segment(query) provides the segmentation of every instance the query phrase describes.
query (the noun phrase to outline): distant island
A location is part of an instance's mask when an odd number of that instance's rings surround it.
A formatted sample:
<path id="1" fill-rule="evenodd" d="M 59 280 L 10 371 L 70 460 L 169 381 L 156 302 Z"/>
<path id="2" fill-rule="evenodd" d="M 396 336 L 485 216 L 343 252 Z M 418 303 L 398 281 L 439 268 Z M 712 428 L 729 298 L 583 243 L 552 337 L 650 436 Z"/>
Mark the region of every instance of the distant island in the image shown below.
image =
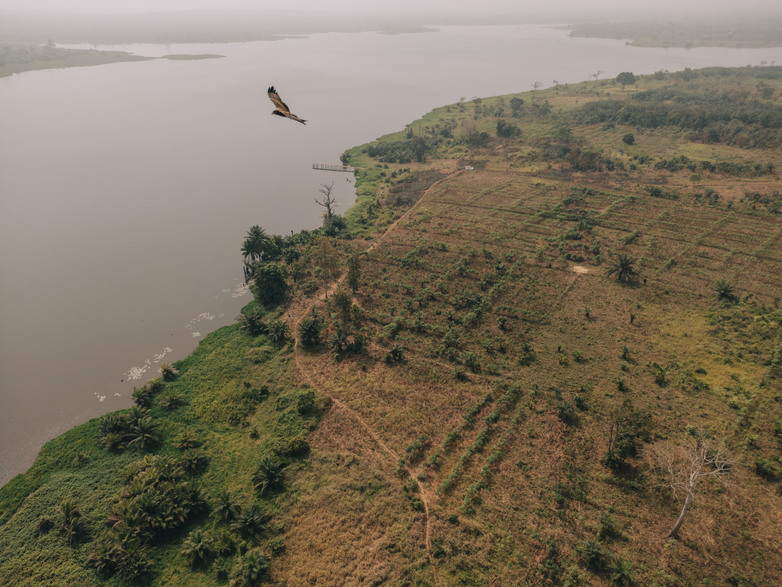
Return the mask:
<path id="1" fill-rule="evenodd" d="M 155 60 L 156 57 L 141 56 L 123 51 L 108 51 L 93 49 L 71 49 L 58 47 L 50 43 L 45 45 L 25 44 L 0 45 L 0 78 L 27 71 L 60 68 L 99 65 L 120 62 Z M 177 54 L 163 55 L 160 59 L 179 60 L 197 60 L 223 58 L 225 55 L 208 54 Z"/>
<path id="2" fill-rule="evenodd" d="M 171 54 L 160 57 L 164 59 L 175 60 L 201 60 L 219 58 L 224 58 L 224 55 L 212 54 Z"/>
<path id="3" fill-rule="evenodd" d="M 151 57 L 146 57 L 120 51 L 112 51 L 73 49 L 58 48 L 52 44 L 43 45 L 27 44 L 12 44 L 8 45 L 0 45 L 0 78 L 27 71 L 58 68 L 98 65 L 118 62 L 139 61 L 154 59 Z"/>

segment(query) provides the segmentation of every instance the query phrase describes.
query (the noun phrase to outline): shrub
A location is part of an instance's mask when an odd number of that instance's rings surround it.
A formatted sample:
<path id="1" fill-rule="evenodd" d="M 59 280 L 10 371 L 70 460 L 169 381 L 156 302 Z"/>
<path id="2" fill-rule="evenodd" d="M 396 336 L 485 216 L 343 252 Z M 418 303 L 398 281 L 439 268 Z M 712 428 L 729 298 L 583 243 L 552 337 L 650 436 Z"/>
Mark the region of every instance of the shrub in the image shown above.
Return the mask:
<path id="1" fill-rule="evenodd" d="M 262 582 L 267 576 L 269 572 L 270 566 L 268 558 L 256 550 L 251 550 L 238 559 L 231 571 L 230 578 L 230 587 L 254 587 Z"/>
<path id="2" fill-rule="evenodd" d="M 385 362 L 388 364 L 398 363 L 404 361 L 404 352 L 401 346 L 395 343 L 390 350 L 386 353 L 385 358 Z"/>
<path id="3" fill-rule="evenodd" d="M 578 422 L 578 416 L 576 411 L 570 403 L 566 402 L 559 402 L 555 408 L 555 413 L 560 420 L 566 424 L 571 425 L 576 425 Z"/>
<path id="4" fill-rule="evenodd" d="M 280 263 L 267 263 L 255 268 L 253 272 L 253 281 L 250 288 L 254 296 L 261 304 L 268 305 L 276 305 L 281 303 L 286 299 L 288 286 L 286 281 L 287 275 L 287 270 L 284 264 Z"/>
<path id="5" fill-rule="evenodd" d="M 280 320 L 269 321 L 266 329 L 269 340 L 275 343 L 283 343 L 289 336 L 289 328 L 287 322 Z"/>
<path id="6" fill-rule="evenodd" d="M 297 396 L 296 403 L 297 412 L 301 415 L 307 415 L 313 413 L 315 406 L 315 392 L 312 390 L 301 391 Z"/>
<path id="7" fill-rule="evenodd" d="M 311 316 L 302 321 L 299 327 L 299 342 L 306 348 L 312 348 L 318 346 L 321 342 L 321 332 L 323 328 L 323 322 L 314 312 Z"/>
<path id="8" fill-rule="evenodd" d="M 287 444 L 282 453 L 287 457 L 294 458 L 301 458 L 307 456 L 310 451 L 310 445 L 305 436 L 298 436 L 291 439 Z"/>
<path id="9" fill-rule="evenodd" d="M 633 585 L 632 572 L 632 564 L 617 558 L 611 563 L 610 572 L 610 578 L 612 585 L 620 587 L 630 587 Z"/>
<path id="10" fill-rule="evenodd" d="M 496 129 L 497 137 L 503 137 L 508 138 L 517 137 L 521 135 L 521 129 L 516 125 L 511 123 L 507 123 L 501 119 L 497 121 Z"/>
<path id="11" fill-rule="evenodd" d="M 656 362 L 652 362 L 649 366 L 651 372 L 657 384 L 662 387 L 667 383 L 667 374 L 670 368 L 663 367 Z"/>
<path id="12" fill-rule="evenodd" d="M 241 313 L 238 318 L 240 325 L 247 330 L 250 335 L 257 336 L 267 333 L 267 325 L 263 320 L 264 313 L 262 309 L 256 305 L 254 307 L 246 312 Z"/>
<path id="13" fill-rule="evenodd" d="M 768 481 L 775 481 L 778 475 L 777 468 L 762 457 L 758 457 L 755 461 L 755 473 L 759 476 Z"/>
<path id="14" fill-rule="evenodd" d="M 582 564 L 586 569 L 599 574 L 605 572 L 608 567 L 609 561 L 609 553 L 601 544 L 591 541 L 577 545 L 576 551 Z"/>
<path id="15" fill-rule="evenodd" d="M 634 135 L 633 133 L 626 133 L 626 134 L 622 136 L 622 140 L 625 144 L 629 145 L 633 145 L 635 140 Z"/>
<path id="16" fill-rule="evenodd" d="M 520 345 L 519 360 L 520 365 L 525 366 L 532 364 L 536 359 L 536 354 L 534 350 L 530 344 L 525 342 Z"/>
<path id="17" fill-rule="evenodd" d="M 474 352 L 470 351 L 466 351 L 462 354 L 461 358 L 463 362 L 468 369 L 474 373 L 478 373 L 481 369 L 480 360 L 478 356 Z"/>
<path id="18" fill-rule="evenodd" d="M 604 514 L 600 520 L 600 527 L 598 528 L 597 535 L 598 540 L 604 541 L 619 538 L 623 535 L 616 527 L 613 519 L 610 515 Z"/>

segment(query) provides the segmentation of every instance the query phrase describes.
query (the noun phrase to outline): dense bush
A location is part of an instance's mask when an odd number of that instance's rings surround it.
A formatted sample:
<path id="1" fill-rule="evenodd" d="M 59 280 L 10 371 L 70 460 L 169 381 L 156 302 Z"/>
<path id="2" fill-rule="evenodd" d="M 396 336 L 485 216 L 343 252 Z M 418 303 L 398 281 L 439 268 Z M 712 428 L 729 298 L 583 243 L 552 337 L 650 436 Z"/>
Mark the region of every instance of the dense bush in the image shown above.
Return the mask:
<path id="1" fill-rule="evenodd" d="M 323 322 L 314 312 L 312 315 L 302 321 L 299 326 L 299 330 L 298 334 L 300 343 L 306 348 L 312 348 L 318 346 L 321 342 L 321 332 L 323 328 Z"/>
<path id="2" fill-rule="evenodd" d="M 503 137 L 508 138 L 517 137 L 521 135 L 521 129 L 517 125 L 510 123 L 505 122 L 505 121 L 501 119 L 497 121 L 496 129 L 497 137 Z"/>
<path id="3" fill-rule="evenodd" d="M 254 268 L 253 275 L 253 282 L 251 286 L 251 290 L 255 298 L 261 303 L 265 305 L 276 305 L 282 303 L 286 298 L 288 286 L 286 281 L 287 275 L 287 269 L 285 265 L 281 263 L 265 263 Z"/>
<path id="4" fill-rule="evenodd" d="M 760 100 L 748 92 L 731 90 L 707 93 L 693 91 L 679 86 L 671 85 L 638 93 L 625 100 L 611 99 L 588 102 L 573 114 L 575 121 L 587 124 L 598 124 L 613 123 L 653 129 L 669 126 L 689 132 L 689 138 L 703 142 L 733 144 L 747 148 L 773 148 L 782 145 L 782 106 L 772 102 Z"/>

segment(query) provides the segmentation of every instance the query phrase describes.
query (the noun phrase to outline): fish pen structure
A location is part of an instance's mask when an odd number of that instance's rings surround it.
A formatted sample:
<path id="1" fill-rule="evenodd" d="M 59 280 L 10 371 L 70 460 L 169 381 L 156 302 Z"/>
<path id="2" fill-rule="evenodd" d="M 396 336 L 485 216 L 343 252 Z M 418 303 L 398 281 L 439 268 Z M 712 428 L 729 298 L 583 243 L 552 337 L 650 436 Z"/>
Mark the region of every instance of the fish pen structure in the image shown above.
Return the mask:
<path id="1" fill-rule="evenodd" d="M 333 171 L 344 172 L 348 172 L 352 173 L 358 171 L 359 168 L 343 165 L 325 164 L 317 163 L 313 163 L 312 169 L 316 170 Z"/>

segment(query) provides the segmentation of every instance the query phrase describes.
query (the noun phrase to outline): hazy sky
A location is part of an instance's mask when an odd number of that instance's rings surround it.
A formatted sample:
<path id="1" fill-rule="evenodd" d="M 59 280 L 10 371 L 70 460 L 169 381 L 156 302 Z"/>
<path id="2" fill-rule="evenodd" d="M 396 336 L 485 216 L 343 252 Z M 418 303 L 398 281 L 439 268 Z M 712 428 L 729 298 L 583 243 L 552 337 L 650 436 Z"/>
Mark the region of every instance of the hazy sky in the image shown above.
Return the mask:
<path id="1" fill-rule="evenodd" d="M 703 14 L 712 14 L 716 12 L 740 12 L 744 14 L 760 11 L 780 11 L 780 0 L 656 0 L 592 0 L 588 2 L 581 0 L 283 0 L 155 0 L 0 0 L 0 9 L 81 12 L 137 12 L 206 9 L 262 9 L 311 10 L 335 12 L 348 12 L 359 15 L 377 12 L 393 13 L 400 16 L 438 12 L 463 14 L 514 11 L 552 12 L 557 11 L 576 11 L 582 14 L 588 10 L 596 13 L 608 11 L 669 12 L 699 12 Z"/>

